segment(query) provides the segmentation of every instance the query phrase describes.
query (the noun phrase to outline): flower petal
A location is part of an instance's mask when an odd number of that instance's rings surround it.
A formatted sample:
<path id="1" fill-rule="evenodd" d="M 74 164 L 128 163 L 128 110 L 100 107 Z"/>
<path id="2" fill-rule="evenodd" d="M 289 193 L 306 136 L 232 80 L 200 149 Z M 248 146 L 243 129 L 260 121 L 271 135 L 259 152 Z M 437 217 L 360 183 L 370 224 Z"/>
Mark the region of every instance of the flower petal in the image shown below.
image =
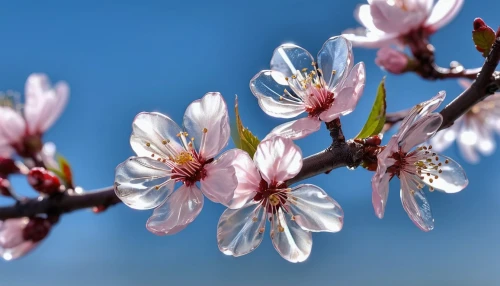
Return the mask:
<path id="1" fill-rule="evenodd" d="M 28 224 L 29 220 L 28 218 L 17 218 L 15 219 L 8 219 L 4 221 L 0 221 L 0 248 L 6 249 L 15 247 L 21 244 L 25 241 L 23 235 L 23 231 L 26 225 Z"/>
<path id="2" fill-rule="evenodd" d="M 312 248 L 312 237 L 311 232 L 302 229 L 296 222 L 292 220 L 290 215 L 283 213 L 282 209 L 279 209 L 276 214 L 272 217 L 271 224 L 272 224 L 271 237 L 273 244 L 278 253 L 285 259 L 293 263 L 305 261 L 309 256 Z"/>
<path id="3" fill-rule="evenodd" d="M 363 61 L 354 66 L 345 80 L 338 88 L 338 92 L 331 107 L 320 115 L 320 120 L 327 122 L 331 121 L 337 118 L 342 115 L 346 115 L 352 112 L 355 108 L 363 92 L 365 84 L 365 67 Z"/>
<path id="4" fill-rule="evenodd" d="M 132 125 L 133 131 L 130 140 L 131 147 L 139 157 L 148 157 L 153 154 L 158 157 L 165 158 L 175 157 L 175 154 L 184 150 L 184 148 L 179 144 L 177 135 L 183 130 L 171 119 L 169 117 L 157 112 L 140 112 L 135 118 Z M 169 150 L 175 150 L 173 152 Z"/>
<path id="5" fill-rule="evenodd" d="M 182 230 L 198 216 L 203 206 L 204 200 L 202 192 L 195 185 L 189 186 L 183 185 L 172 194 L 168 198 L 164 203 L 155 209 L 152 216 L 148 220 L 146 226 L 149 231 L 157 235 L 171 235 L 177 233 Z"/>
<path id="6" fill-rule="evenodd" d="M 472 81 L 471 80 L 459 79 L 458 82 L 461 87 L 465 89 L 469 88 L 472 84 Z"/>
<path id="7" fill-rule="evenodd" d="M 438 113 L 434 113 L 421 118 L 410 127 L 403 135 L 399 137 L 399 145 L 404 153 L 408 152 L 414 147 L 426 141 L 433 136 L 435 132 L 439 129 L 443 120 L 442 116 Z"/>
<path id="8" fill-rule="evenodd" d="M 220 251 L 227 255 L 231 255 L 237 257 L 250 253 L 259 246 L 262 241 L 266 223 L 267 213 L 266 209 L 259 203 L 250 203 L 239 209 L 228 209 L 224 211 L 218 223 L 217 232 L 217 240 Z"/>
<path id="9" fill-rule="evenodd" d="M 171 171 L 169 167 L 163 163 L 153 159 L 145 157 L 132 157 L 117 166 L 115 174 L 115 191 L 117 196 L 127 205 L 132 208 L 141 210 L 154 208 L 161 204 L 172 192 L 176 181 L 170 179 Z"/>
<path id="10" fill-rule="evenodd" d="M 9 107 L 4 107 L 0 106 L 0 145 L 8 145 L 19 142 L 25 133 L 26 129 L 26 125 L 24 120 L 21 115 L 11 108 Z"/>
<path id="11" fill-rule="evenodd" d="M 372 203 L 376 214 L 378 218 L 382 219 L 384 215 L 389 191 L 389 182 L 393 177 L 390 173 L 386 173 L 381 176 L 376 175 L 372 177 Z"/>
<path id="12" fill-rule="evenodd" d="M 284 93 L 285 88 L 289 93 L 293 94 L 293 90 L 289 86 L 283 75 L 277 71 L 263 70 L 253 77 L 250 83 L 250 88 L 252 92 L 258 99 L 259 105 L 265 113 L 271 116 L 281 118 L 292 118 L 297 116 L 305 111 L 305 107 L 303 101 L 296 99 L 299 97 L 290 96 Z"/>
<path id="13" fill-rule="evenodd" d="M 292 189 L 290 193 L 293 197 L 298 199 L 289 205 L 291 212 L 293 215 L 296 223 L 304 230 L 316 232 L 337 232 L 341 230 L 343 225 L 344 212 L 340 206 L 335 200 L 328 196 L 325 191 L 315 185 L 307 184 L 302 184 Z"/>
<path id="14" fill-rule="evenodd" d="M 374 48 L 378 48 L 391 45 L 392 44 L 399 44 L 399 35 L 395 33 L 393 34 L 388 34 L 386 33 L 382 34 L 370 31 L 364 28 L 359 28 L 355 29 L 348 29 L 342 32 L 342 36 L 351 42 L 353 46 L 358 47 Z"/>
<path id="15" fill-rule="evenodd" d="M 248 201 L 254 197 L 259 188 L 259 185 L 262 179 L 258 170 L 255 165 L 254 161 L 250 157 L 247 152 L 238 149 L 234 149 L 227 152 L 234 152 L 235 159 L 233 160 L 232 164 L 234 168 L 238 184 L 234 192 L 234 195 L 231 201 L 227 206 L 234 209 L 239 208 L 246 204 Z"/>
<path id="16" fill-rule="evenodd" d="M 294 140 L 298 139 L 303 138 L 319 130 L 321 126 L 321 121 L 316 118 L 307 117 L 288 122 L 280 125 L 276 127 L 267 135 L 265 139 L 270 138 L 274 136 L 278 136 Z"/>
<path id="17" fill-rule="evenodd" d="M 418 119 L 431 113 L 440 105 L 445 98 L 446 94 L 445 91 L 440 91 L 437 95 L 432 98 L 417 105 L 412 108 L 409 113 L 402 122 L 399 129 L 397 133 L 402 137 L 414 123 Z"/>
<path id="18" fill-rule="evenodd" d="M 429 27 L 434 31 L 435 31 L 447 24 L 457 15 L 461 8 L 463 4 L 464 0 L 439 0 L 434 6 L 430 15 L 425 23 L 425 25 Z"/>
<path id="19" fill-rule="evenodd" d="M 348 40 L 341 36 L 336 36 L 327 40 L 318 54 L 318 66 L 322 72 L 323 78 L 325 81 L 329 90 L 333 91 L 336 85 L 344 81 L 353 65 L 353 60 L 352 45 Z"/>
<path id="20" fill-rule="evenodd" d="M 233 163 L 237 158 L 238 150 L 234 149 L 224 153 L 216 160 L 211 163 L 205 165 L 206 177 L 201 180 L 201 190 L 206 197 L 214 202 L 228 205 L 234 196 L 234 192 L 238 184 L 237 178 L 235 172 L 235 168 L 233 167 Z"/>
<path id="21" fill-rule="evenodd" d="M 29 133 L 34 134 L 42 133 L 48 129 L 57 119 L 61 114 L 67 102 L 69 95 L 69 86 L 64 82 L 57 83 L 53 89 L 48 78 L 45 74 L 31 74 L 28 78 L 25 85 L 25 90 L 26 102 L 24 111 Z"/>
<path id="22" fill-rule="evenodd" d="M 302 167 L 302 154 L 300 148 L 289 139 L 276 136 L 269 139 L 264 140 L 260 142 L 254 155 L 254 160 L 257 167 L 260 171 L 262 178 L 268 182 L 269 184 L 279 182 L 283 182 L 295 176 L 299 172 Z"/>
<path id="23" fill-rule="evenodd" d="M 379 34 L 384 34 L 384 32 L 379 30 L 379 29 L 374 25 L 372 15 L 371 17 L 370 5 L 366 4 L 362 4 L 364 5 L 358 5 L 355 10 L 354 15 L 357 21 L 365 27 L 371 32 Z"/>
<path id="24" fill-rule="evenodd" d="M 301 72 L 303 68 L 311 69 L 314 60 L 310 53 L 306 50 L 296 45 L 292 44 L 284 44 L 275 49 L 273 56 L 271 60 L 270 67 L 272 71 L 278 71 L 286 77 L 291 77 L 296 74 Z"/>
<path id="25" fill-rule="evenodd" d="M 202 157 L 206 159 L 214 158 L 223 148 L 227 146 L 230 133 L 230 127 L 227 106 L 221 94 L 216 92 L 208 93 L 201 99 L 193 102 L 188 106 L 184 116 L 184 125 L 190 135 L 195 138 L 195 145 Z"/>
<path id="26" fill-rule="evenodd" d="M 402 174 L 400 177 L 401 181 L 401 188 L 400 195 L 403 206 L 408 215 L 413 222 L 422 230 L 427 232 L 434 228 L 434 221 L 429 203 L 428 202 L 423 191 L 415 184 L 415 181 L 410 178 L 409 175 Z"/>
<path id="27" fill-rule="evenodd" d="M 31 241 L 26 241 L 22 243 L 13 248 L 5 249 L 0 248 L 0 255 L 4 260 L 9 261 L 17 259 L 27 254 L 37 247 L 40 243 L 34 243 Z"/>
<path id="28" fill-rule="evenodd" d="M 457 129 L 460 125 L 462 123 L 458 120 L 450 127 L 442 130 L 438 132 L 430 139 L 430 143 L 435 151 L 438 152 L 444 151 L 446 149 L 456 140 L 457 136 Z"/>
<path id="29" fill-rule="evenodd" d="M 397 33 L 401 35 L 405 34 L 411 30 L 417 28 L 424 22 L 428 15 L 427 7 L 423 7 L 418 3 L 407 1 L 403 4 L 410 5 L 409 10 L 403 9 L 396 3 L 388 1 L 372 1 L 370 4 L 370 13 L 373 19 L 373 23 L 378 29 L 387 33 Z"/>
<path id="30" fill-rule="evenodd" d="M 496 143 L 494 137 L 494 132 L 489 126 L 485 125 L 483 119 L 473 115 L 466 120 L 464 124 L 470 124 L 470 130 L 474 133 L 477 138 L 477 143 L 473 145 L 475 145 L 476 149 L 484 155 L 487 156 L 491 155 L 495 151 L 496 147 Z"/>
<path id="31" fill-rule="evenodd" d="M 430 176 L 424 176 L 424 183 L 438 190 L 442 191 L 446 193 L 455 193 L 459 192 L 465 188 L 468 184 L 468 180 L 466 176 L 465 172 L 461 166 L 457 162 L 446 156 L 439 154 L 437 154 L 436 158 L 440 158 L 433 163 L 437 164 L 441 164 L 439 168 L 433 169 L 426 169 L 426 172 L 430 173 Z"/>

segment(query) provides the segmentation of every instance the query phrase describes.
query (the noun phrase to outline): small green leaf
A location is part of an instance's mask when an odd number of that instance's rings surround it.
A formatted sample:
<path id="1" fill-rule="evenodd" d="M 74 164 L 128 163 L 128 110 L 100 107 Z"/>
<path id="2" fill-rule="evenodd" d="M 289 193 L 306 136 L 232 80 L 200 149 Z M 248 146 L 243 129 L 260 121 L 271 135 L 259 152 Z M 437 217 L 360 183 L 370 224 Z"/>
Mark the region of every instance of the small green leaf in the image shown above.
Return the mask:
<path id="1" fill-rule="evenodd" d="M 377 91 L 377 95 L 371 111 L 367 120 L 363 128 L 356 137 L 360 139 L 367 138 L 371 136 L 379 134 L 382 130 L 386 120 L 386 99 L 385 80 L 385 76 L 380 83 Z"/>
<path id="2" fill-rule="evenodd" d="M 484 57 L 487 57 L 494 42 L 496 37 L 495 34 L 494 30 L 490 27 L 486 25 L 479 27 L 472 32 L 472 36 L 476 49 L 480 52 L 481 52 Z"/>
<path id="3" fill-rule="evenodd" d="M 67 187 L 72 188 L 73 186 L 73 181 L 71 168 L 69 162 L 62 155 L 58 154 L 56 156 L 59 165 L 59 169 L 52 168 L 48 168 L 51 172 L 55 173 L 59 178 L 63 180 L 66 186 Z"/>
<path id="4" fill-rule="evenodd" d="M 237 95 L 235 101 L 235 115 L 236 119 L 233 123 L 231 127 L 231 135 L 234 143 L 236 147 L 240 149 L 245 151 L 253 158 L 254 153 L 256 152 L 257 146 L 261 141 L 254 135 L 251 132 L 248 128 L 243 127 L 243 126 L 239 113 Z"/>

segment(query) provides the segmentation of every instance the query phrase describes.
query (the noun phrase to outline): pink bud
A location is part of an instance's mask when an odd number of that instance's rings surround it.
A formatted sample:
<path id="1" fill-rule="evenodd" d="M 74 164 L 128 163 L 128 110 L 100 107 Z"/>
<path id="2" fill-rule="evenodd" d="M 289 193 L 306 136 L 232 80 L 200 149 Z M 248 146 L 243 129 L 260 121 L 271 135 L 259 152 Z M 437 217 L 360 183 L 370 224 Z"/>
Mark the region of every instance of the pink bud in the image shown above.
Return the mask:
<path id="1" fill-rule="evenodd" d="M 484 21 L 480 18 L 475 18 L 473 24 L 473 28 L 474 30 L 478 30 L 483 28 L 488 27 Z"/>
<path id="2" fill-rule="evenodd" d="M 24 227 L 23 232 L 23 239 L 27 241 L 32 241 L 36 243 L 44 239 L 48 234 L 52 226 L 52 223 L 47 219 L 42 218 L 38 217 L 30 218 L 28 224 Z"/>
<path id="3" fill-rule="evenodd" d="M 51 172 L 43 168 L 36 167 L 30 170 L 27 177 L 29 184 L 37 191 L 41 193 L 49 194 L 54 194 L 59 192 L 61 184 L 57 176 Z"/>
<path id="4" fill-rule="evenodd" d="M 386 70 L 394 74 L 399 74 L 404 73 L 407 67 L 409 59 L 405 54 L 389 47 L 384 47 L 379 49 L 375 61 L 376 64 Z"/>

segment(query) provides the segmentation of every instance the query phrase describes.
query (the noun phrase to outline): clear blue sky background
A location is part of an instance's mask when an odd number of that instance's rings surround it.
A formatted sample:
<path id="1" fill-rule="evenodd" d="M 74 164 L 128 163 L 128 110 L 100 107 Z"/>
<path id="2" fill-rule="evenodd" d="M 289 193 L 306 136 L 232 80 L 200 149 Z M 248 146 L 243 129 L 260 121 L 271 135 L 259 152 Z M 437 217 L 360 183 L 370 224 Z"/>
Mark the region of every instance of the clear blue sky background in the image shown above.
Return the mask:
<path id="1" fill-rule="evenodd" d="M 88 190 L 113 184 L 115 166 L 133 154 L 128 141 L 133 117 L 140 111 L 161 111 L 180 121 L 187 104 L 209 91 L 220 91 L 231 104 L 235 94 L 239 95 L 244 123 L 262 138 L 274 126 L 284 121 L 270 118 L 261 111 L 248 87 L 250 78 L 260 70 L 267 68 L 274 48 L 285 42 L 293 42 L 316 54 L 324 41 L 349 27 L 358 26 L 352 15 L 355 6 L 363 1 L 271 1 L 265 0 L 243 1 L 18 1 L 0 1 L 0 90 L 22 90 L 27 76 L 33 72 L 46 72 L 54 80 L 67 80 L 72 90 L 69 105 L 60 120 L 46 135 L 72 163 L 77 183 Z M 499 259 L 500 255 L 500 178 L 498 174 L 499 153 L 482 160 L 479 166 L 469 165 L 460 158 L 455 146 L 446 153 L 455 157 L 467 170 L 471 185 L 462 193 L 451 195 L 433 193 L 428 195 L 436 220 L 436 230 L 424 234 L 409 220 L 400 203 L 398 181 L 393 181 L 385 218 L 380 220 L 375 217 L 371 203 L 370 173 L 362 169 L 352 171 L 340 169 L 307 181 L 322 187 L 344 207 L 345 225 L 342 232 L 335 234 L 315 234 L 313 251 L 308 261 L 301 264 L 289 264 L 275 252 L 267 235 L 259 248 L 250 255 L 237 259 L 220 254 L 216 242 L 216 224 L 224 208 L 209 202 L 195 222 L 179 234 L 171 237 L 158 237 L 146 231 L 144 225 L 150 211 L 135 211 L 120 205 L 99 216 L 85 210 L 65 216 L 42 245 L 30 255 L 18 261 L 0 264 L 0 286 L 119 285 L 363 285 L 500 285 Z M 456 59 L 467 67 L 478 67 L 482 62 L 471 41 L 472 20 L 479 15 L 493 26 L 498 25 L 499 2 L 490 0 L 468 1 L 457 18 L 432 37 L 438 61 L 442 66 Z M 432 96 L 444 88 L 448 93 L 447 102 L 462 91 L 455 81 L 426 82 L 413 75 L 393 76 L 387 76 L 388 108 L 393 111 L 408 107 Z M 343 119 L 346 136 L 354 136 L 361 127 L 372 104 L 378 83 L 385 74 L 374 64 L 375 50 L 355 49 L 355 61 L 365 61 L 367 68 L 367 83 L 364 95 L 354 113 Z M 298 142 L 306 155 L 318 152 L 329 144 L 328 134 L 323 130 Z M 19 189 L 25 186 L 18 180 Z"/>

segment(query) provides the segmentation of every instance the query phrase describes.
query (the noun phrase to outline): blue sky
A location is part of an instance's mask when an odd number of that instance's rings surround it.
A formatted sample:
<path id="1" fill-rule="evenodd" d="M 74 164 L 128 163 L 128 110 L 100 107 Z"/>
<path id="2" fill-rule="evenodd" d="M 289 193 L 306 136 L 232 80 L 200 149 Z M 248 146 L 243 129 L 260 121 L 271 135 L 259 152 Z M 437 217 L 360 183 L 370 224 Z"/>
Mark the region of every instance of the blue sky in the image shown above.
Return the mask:
<path id="1" fill-rule="evenodd" d="M 142 111 L 160 111 L 179 121 L 189 103 L 210 91 L 220 91 L 230 105 L 238 93 L 244 124 L 262 138 L 276 125 L 285 121 L 271 118 L 261 111 L 247 84 L 259 70 L 268 68 L 273 49 L 284 42 L 293 42 L 315 54 L 328 38 L 357 25 L 352 15 L 355 6 L 362 1 L 214 1 L 71 1 L 54 0 L 50 1 L 3 1 L 0 10 L 0 63 L 0 90 L 14 89 L 22 91 L 25 79 L 31 72 L 46 72 L 54 81 L 65 80 L 71 85 L 71 99 L 62 117 L 46 135 L 72 163 L 77 184 L 88 190 L 113 184 L 115 166 L 133 154 L 128 142 L 133 116 Z M 0 285 L 16 286 L 111 285 L 295 285 L 499 285 L 500 198 L 498 168 L 499 153 L 483 159 L 480 165 L 470 165 L 460 158 L 455 146 L 445 153 L 457 159 L 466 170 L 470 181 L 469 187 L 459 194 L 447 195 L 434 192 L 428 196 L 434 212 L 436 229 L 424 234 L 409 220 L 400 203 L 397 181 L 393 182 L 385 218 L 381 220 L 375 217 L 371 203 L 370 173 L 362 169 L 355 170 L 339 169 L 306 181 L 321 186 L 342 205 L 345 212 L 345 228 L 338 234 L 314 234 L 313 251 L 308 261 L 297 265 L 286 262 L 274 250 L 268 236 L 253 254 L 237 259 L 220 254 L 216 242 L 216 225 L 223 207 L 207 202 L 198 220 L 176 236 L 158 237 L 146 231 L 144 224 L 150 213 L 118 206 L 98 215 L 83 211 L 64 216 L 44 243 L 29 256 L 14 262 L 0 263 Z M 432 37 L 438 63 L 444 65 L 455 59 L 467 67 L 479 67 L 483 61 L 471 42 L 472 21 L 477 15 L 496 28 L 500 5 L 496 0 L 467 1 L 456 19 Z M 427 82 L 411 74 L 402 76 L 387 76 L 388 110 L 394 111 L 408 107 L 434 95 L 441 90 L 448 91 L 447 103 L 462 90 L 455 81 Z M 342 120 L 347 138 L 356 135 L 368 115 L 379 82 L 386 73 L 374 64 L 375 50 L 354 49 L 355 61 L 365 61 L 367 68 L 367 84 L 356 111 Z M 320 132 L 298 142 L 305 155 L 313 154 L 328 146 L 330 139 L 323 127 Z M 15 182 L 22 193 L 26 185 L 20 178 Z"/>

